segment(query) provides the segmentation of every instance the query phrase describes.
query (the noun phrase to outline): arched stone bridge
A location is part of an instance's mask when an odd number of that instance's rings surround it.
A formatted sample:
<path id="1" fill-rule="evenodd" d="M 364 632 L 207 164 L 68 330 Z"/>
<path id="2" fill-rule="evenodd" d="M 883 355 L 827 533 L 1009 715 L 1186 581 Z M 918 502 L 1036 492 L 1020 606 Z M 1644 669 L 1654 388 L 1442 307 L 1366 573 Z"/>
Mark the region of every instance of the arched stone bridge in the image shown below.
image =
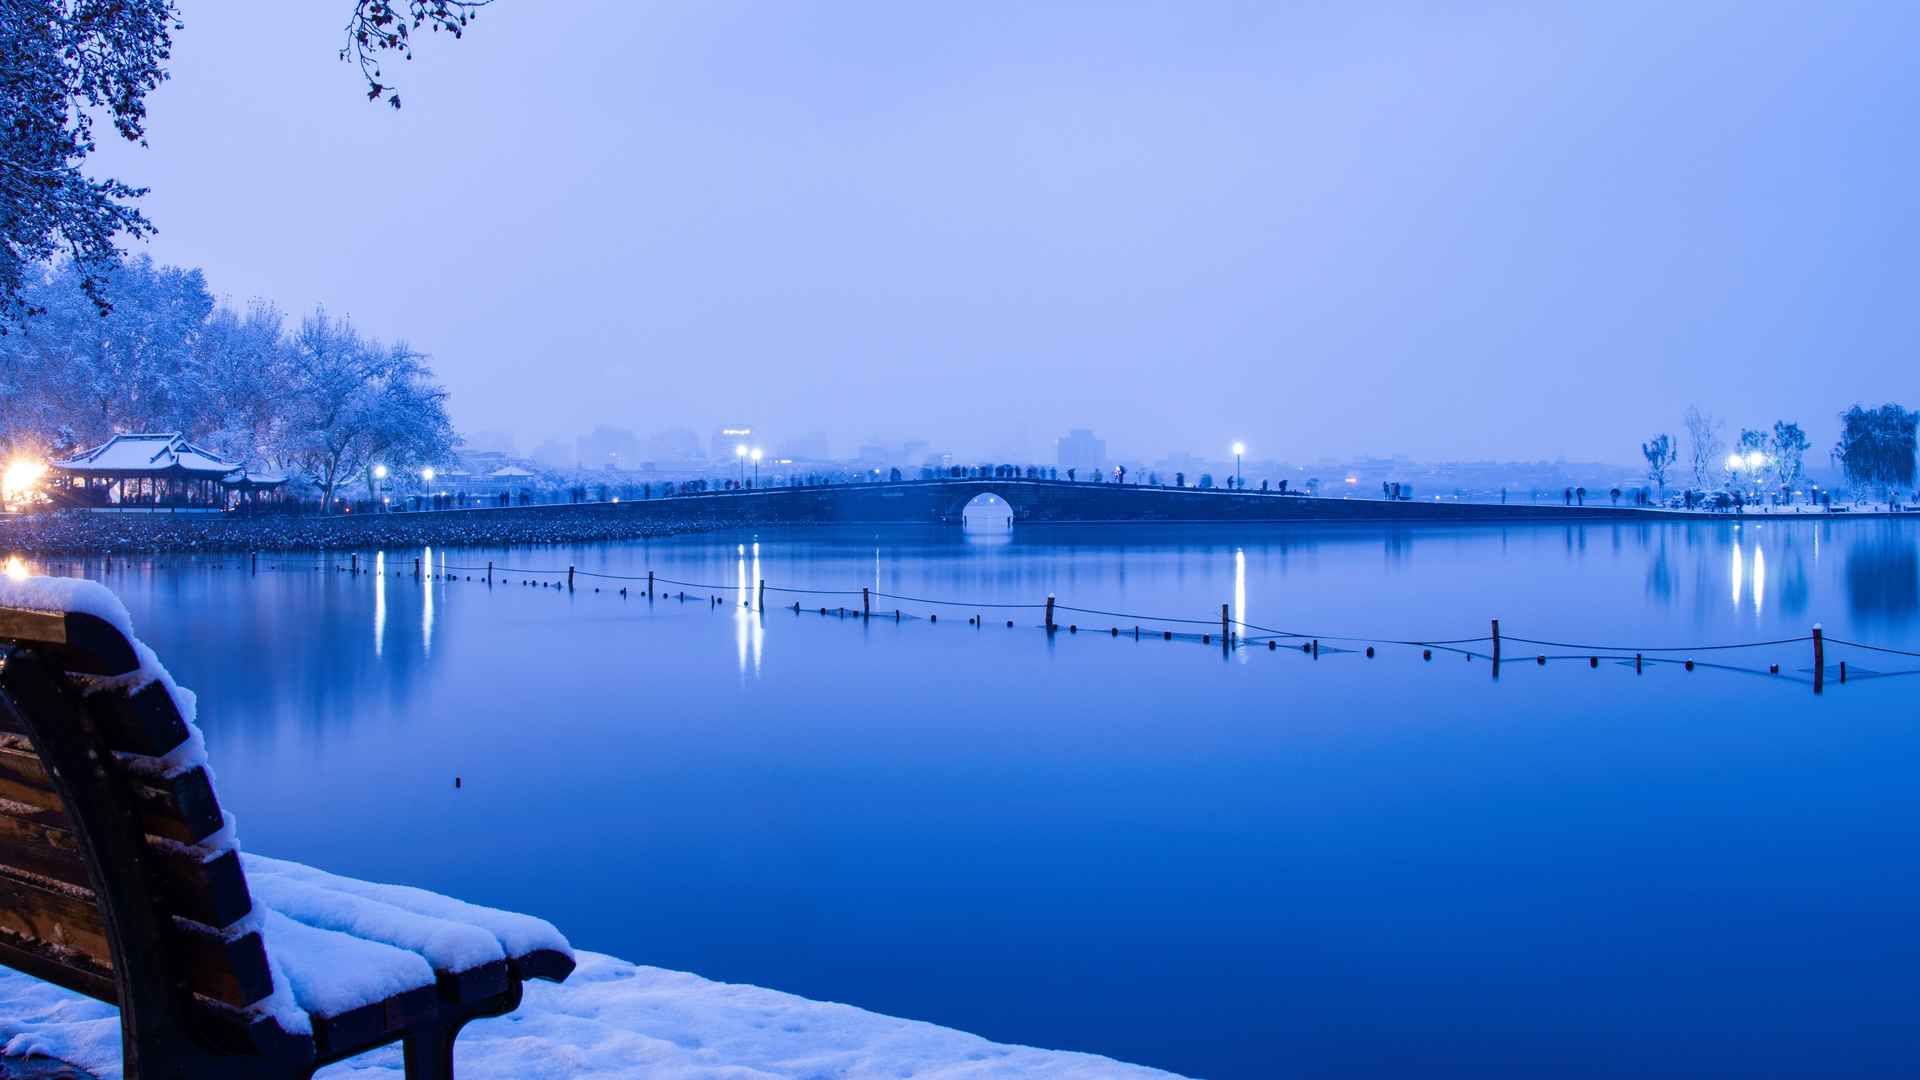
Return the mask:
<path id="1" fill-rule="evenodd" d="M 1693 516 L 1670 511 L 1609 505 L 1492 504 L 1311 497 L 1303 495 L 1051 480 L 967 478 L 843 484 L 702 493 L 654 501 L 656 505 L 710 509 L 716 517 L 800 523 L 915 524 L 960 524 L 965 506 L 978 495 L 992 494 L 1007 502 L 1016 523 L 1395 522 L 1641 519 Z"/>

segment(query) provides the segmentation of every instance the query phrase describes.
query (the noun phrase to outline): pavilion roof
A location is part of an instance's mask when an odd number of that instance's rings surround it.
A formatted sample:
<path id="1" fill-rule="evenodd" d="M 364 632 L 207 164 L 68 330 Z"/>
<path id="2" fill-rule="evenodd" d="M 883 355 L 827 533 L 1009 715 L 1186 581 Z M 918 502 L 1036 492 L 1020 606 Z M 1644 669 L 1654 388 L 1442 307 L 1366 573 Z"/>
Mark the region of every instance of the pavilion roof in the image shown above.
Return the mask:
<path id="1" fill-rule="evenodd" d="M 52 464 L 53 469 L 77 475 L 108 476 L 162 476 L 213 479 L 227 476 L 241 467 L 239 463 L 225 459 L 188 441 L 181 432 L 119 434 L 99 445 Z"/>
<path id="2" fill-rule="evenodd" d="M 269 489 L 278 487 L 287 483 L 289 478 L 282 474 L 237 469 L 223 478 L 222 483 L 229 488 L 250 489 Z"/>

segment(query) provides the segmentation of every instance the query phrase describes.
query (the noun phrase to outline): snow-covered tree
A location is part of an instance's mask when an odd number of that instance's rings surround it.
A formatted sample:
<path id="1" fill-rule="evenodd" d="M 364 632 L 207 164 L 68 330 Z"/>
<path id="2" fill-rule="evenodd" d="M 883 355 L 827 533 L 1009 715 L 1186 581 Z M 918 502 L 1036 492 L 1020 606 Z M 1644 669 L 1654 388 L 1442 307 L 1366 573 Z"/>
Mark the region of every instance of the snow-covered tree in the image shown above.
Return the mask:
<path id="1" fill-rule="evenodd" d="M 1871 409 L 1856 405 L 1841 415 L 1842 434 L 1833 451 L 1850 483 L 1864 489 L 1877 488 L 1884 496 L 1893 489 L 1914 487 L 1916 471 L 1916 432 L 1920 427 L 1920 417 L 1895 403 Z"/>
<path id="2" fill-rule="evenodd" d="M 1777 421 L 1773 426 L 1770 449 L 1778 482 L 1790 490 L 1799 483 L 1802 477 L 1804 455 L 1811 444 L 1797 422 Z"/>
<path id="3" fill-rule="evenodd" d="M 41 313 L 0 342 L 0 365 L 11 388 L 0 414 L 0 426 L 46 441 L 56 427 L 70 426 L 82 442 L 102 440 L 117 431 L 181 429 L 184 411 L 193 409 L 213 391 L 190 377 L 191 359 L 214 303 L 200 271 L 155 266 L 146 257 L 96 272 L 70 262 L 36 278 L 21 298 Z M 119 307 L 103 318 L 85 290 L 89 274 L 115 294 Z"/>
<path id="4" fill-rule="evenodd" d="M 1720 463 L 1720 457 L 1723 447 L 1720 436 L 1723 426 L 1719 420 L 1704 412 L 1697 405 L 1688 407 L 1683 417 L 1683 422 L 1689 438 L 1689 465 L 1695 486 L 1704 488 Z"/>
<path id="5" fill-rule="evenodd" d="M 1666 487 L 1668 470 L 1673 466 L 1677 456 L 1677 451 L 1671 436 L 1663 433 L 1642 444 L 1642 453 L 1648 464 L 1648 478 L 1658 492 L 1664 493 Z"/>
<path id="6" fill-rule="evenodd" d="M 450 452 L 455 441 L 445 407 L 446 391 L 432 382 L 423 357 L 402 345 L 381 345 L 362 336 L 350 324 L 319 311 L 303 320 L 291 341 L 288 432 L 282 457 L 318 489 L 330 509 L 337 491 L 377 463 L 398 470 L 435 463 Z"/>
<path id="7" fill-rule="evenodd" d="M 183 429 L 197 434 L 200 444 L 251 466 L 273 462 L 289 429 L 287 403 L 291 389 L 291 352 L 284 338 L 284 315 L 278 308 L 258 300 L 241 313 L 225 306 L 215 310 L 202 328 L 191 361 L 191 381 L 211 392 L 197 397 Z"/>
<path id="8" fill-rule="evenodd" d="M 24 295 L 39 266 L 61 253 L 68 257 L 82 292 L 103 314 L 111 308 L 102 278 L 118 264 L 117 237 L 151 234 L 153 226 L 130 204 L 145 191 L 112 179 L 94 180 L 81 167 L 95 147 L 94 122 L 104 115 L 125 140 L 143 142 L 146 122 L 145 96 L 167 78 L 163 68 L 176 20 L 171 0 L 0 0 L 0 332 L 35 311 Z"/>

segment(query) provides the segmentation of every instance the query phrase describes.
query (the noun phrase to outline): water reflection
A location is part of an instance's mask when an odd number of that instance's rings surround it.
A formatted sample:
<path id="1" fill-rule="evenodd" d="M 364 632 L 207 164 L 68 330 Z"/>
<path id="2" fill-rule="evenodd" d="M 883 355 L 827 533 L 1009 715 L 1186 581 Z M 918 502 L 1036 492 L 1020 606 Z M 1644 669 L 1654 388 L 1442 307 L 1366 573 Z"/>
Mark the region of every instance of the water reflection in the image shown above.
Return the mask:
<path id="1" fill-rule="evenodd" d="M 1732 605 L 1736 610 L 1740 605 L 1741 593 L 1744 580 L 1744 568 L 1741 547 L 1736 539 L 1731 549 L 1731 568 L 1730 575 L 1732 594 Z"/>
<path id="2" fill-rule="evenodd" d="M 1847 550 L 1845 582 L 1849 608 L 1855 616 L 1877 621 L 1909 618 L 1920 608 L 1920 542 L 1912 531 L 1889 523 L 1873 523 L 1871 534 L 1853 539 Z"/>
<path id="3" fill-rule="evenodd" d="M 736 647 L 739 671 L 744 677 L 748 672 L 751 658 L 751 672 L 757 677 L 761 670 L 764 633 L 764 598 L 758 596 L 759 583 L 763 580 L 759 541 L 752 542 L 750 576 L 746 545 L 736 545 L 736 586 L 739 599 L 734 612 Z"/>
<path id="4" fill-rule="evenodd" d="M 383 654 L 385 629 L 387 618 L 387 598 L 386 565 L 384 551 L 380 551 L 375 554 L 374 563 L 375 596 L 374 601 L 374 650 L 376 658 Z"/>
<path id="5" fill-rule="evenodd" d="M 421 576 L 422 594 L 422 635 L 423 657 L 430 659 L 432 652 L 432 642 L 434 626 L 434 587 L 435 581 L 433 549 L 429 546 L 424 549 L 423 565 L 426 572 Z"/>

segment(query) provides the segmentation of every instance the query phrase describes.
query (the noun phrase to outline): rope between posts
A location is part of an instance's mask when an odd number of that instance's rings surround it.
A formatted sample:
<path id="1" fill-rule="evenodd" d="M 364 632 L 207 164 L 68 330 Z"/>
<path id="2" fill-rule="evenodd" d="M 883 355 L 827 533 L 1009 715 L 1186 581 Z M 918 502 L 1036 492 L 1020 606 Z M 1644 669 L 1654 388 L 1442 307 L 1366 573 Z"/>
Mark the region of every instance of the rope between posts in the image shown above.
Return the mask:
<path id="1" fill-rule="evenodd" d="M 866 594 L 874 599 L 976 610 L 1042 610 L 1048 604 L 949 600 L 861 589 L 822 589 L 772 585 L 761 582 L 744 585 L 694 582 L 655 575 L 650 578 L 657 584 L 724 592 L 763 590 L 796 595 L 847 596 Z M 1630 659 L 1638 655 L 1728 651 L 1799 644 L 1813 640 L 1811 635 L 1747 642 L 1685 646 L 1644 646 L 1567 642 L 1502 634 L 1498 640 L 1509 643 L 1573 651 L 1563 655 L 1580 658 L 1597 657 Z M 1242 645 L 1275 639 L 1332 643 L 1393 645 L 1439 649 L 1472 656 L 1483 654 L 1467 647 L 1495 641 L 1491 635 L 1446 639 L 1411 639 L 1321 634 L 1268 627 L 1228 616 L 1227 625 L 1239 628 Z M 570 573 L 604 580 L 647 581 L 648 575 L 627 575 L 573 568 L 532 568 L 444 564 L 422 566 L 435 574 L 446 571 L 486 572 L 555 578 Z M 1159 616 L 1056 603 L 1055 612 L 1109 617 L 1137 623 L 1201 627 L 1221 625 L 1221 619 Z M 1823 639 L 1827 644 L 1898 656 L 1920 658 L 1920 651 L 1898 649 L 1828 636 Z M 345 570 L 350 564 L 276 559 L 274 566 Z M 1674 662 L 1649 658 L 1648 662 Z"/>
<path id="2" fill-rule="evenodd" d="M 1045 608 L 1045 604 L 995 603 L 979 602 L 948 601 L 887 593 L 874 592 L 873 597 L 944 606 L 970 608 L 1015 609 L 1036 609 Z"/>
<path id="3" fill-rule="evenodd" d="M 1201 625 L 1218 625 L 1219 619 L 1200 619 L 1154 616 L 1083 608 L 1056 604 L 1056 611 L 1063 611 L 1098 615 L 1149 622 Z M 1030 607 L 1043 607 L 1046 605 L 1024 605 Z"/>
<path id="4" fill-rule="evenodd" d="M 1920 652 L 1903 650 L 1871 645 L 1838 638 L 1828 637 L 1824 639 L 1827 644 L 1842 645 L 1877 652 L 1912 657 L 1920 657 Z"/>
<path id="5" fill-rule="evenodd" d="M 1549 641 L 1506 635 L 1502 635 L 1502 640 L 1548 647 L 1577 649 L 1600 652 L 1637 652 L 1641 653 L 1662 652 L 1695 652 L 1733 650 L 1799 643 L 1812 640 L 1810 635 L 1783 639 L 1743 643 L 1673 647 L 1622 646 L 1616 645 L 1595 645 Z"/>

